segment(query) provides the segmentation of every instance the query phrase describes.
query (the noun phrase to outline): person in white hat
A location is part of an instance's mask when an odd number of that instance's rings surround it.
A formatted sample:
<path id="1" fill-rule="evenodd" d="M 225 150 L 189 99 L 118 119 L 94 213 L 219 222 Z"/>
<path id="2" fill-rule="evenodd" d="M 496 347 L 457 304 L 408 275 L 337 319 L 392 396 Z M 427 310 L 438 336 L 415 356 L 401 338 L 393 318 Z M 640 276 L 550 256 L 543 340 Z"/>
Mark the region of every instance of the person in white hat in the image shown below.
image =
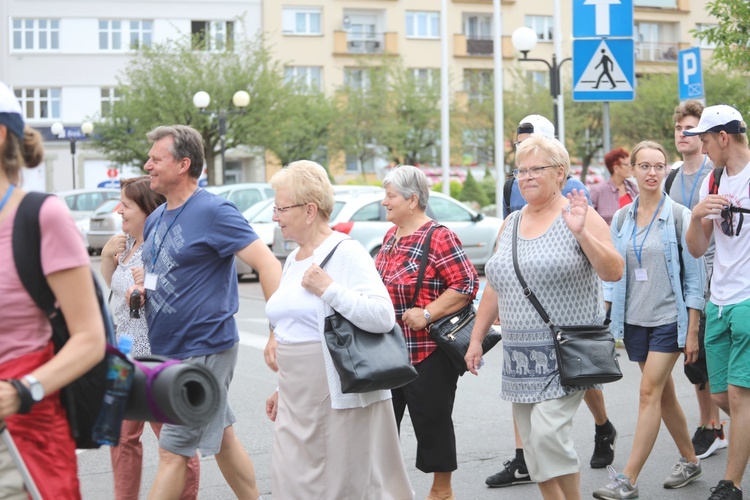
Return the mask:
<path id="1" fill-rule="evenodd" d="M 727 104 L 706 107 L 697 126 L 683 133 L 688 136 L 699 135 L 703 151 L 716 167 L 703 181 L 700 192 L 700 202 L 693 207 L 690 225 L 686 235 L 686 243 L 691 254 L 697 257 L 707 252 L 713 234 L 715 246 L 709 301 L 706 307 L 706 328 L 705 337 L 706 357 L 713 401 L 731 417 L 728 460 L 725 476 L 712 491 L 711 500 L 736 500 L 742 498 L 741 483 L 750 453 L 750 434 L 744 431 L 750 427 L 750 271 L 750 229 L 742 230 L 745 216 L 750 214 L 750 153 L 745 123 L 739 111 Z"/>
<path id="2" fill-rule="evenodd" d="M 31 478 L 42 498 L 80 499 L 75 446 L 60 396 L 59 390 L 81 376 L 103 358 L 105 350 L 104 328 L 92 278 L 88 253 L 65 203 L 54 195 L 43 199 L 36 215 L 33 206 L 38 199 L 20 189 L 21 168 L 40 165 L 44 155 L 41 136 L 35 129 L 25 126 L 21 107 L 12 92 L 0 81 L 0 259 L 3 277 L 0 281 L 0 294 L 3 298 L 2 327 L 0 331 L 0 419 L 5 422 Z M 25 242 L 24 221 L 35 215 L 39 219 L 40 248 L 36 249 L 46 282 L 56 298 L 70 336 L 64 346 L 56 353 L 52 341 L 53 330 L 46 314 L 28 293 L 16 268 L 13 249 L 14 236 Z M 13 467 L 2 466 L 0 470 L 0 498 L 27 497 Z M 5 466 L 8 453 L 0 451 L 0 460 Z M 22 246 L 25 252 L 37 253 L 27 245 Z"/>

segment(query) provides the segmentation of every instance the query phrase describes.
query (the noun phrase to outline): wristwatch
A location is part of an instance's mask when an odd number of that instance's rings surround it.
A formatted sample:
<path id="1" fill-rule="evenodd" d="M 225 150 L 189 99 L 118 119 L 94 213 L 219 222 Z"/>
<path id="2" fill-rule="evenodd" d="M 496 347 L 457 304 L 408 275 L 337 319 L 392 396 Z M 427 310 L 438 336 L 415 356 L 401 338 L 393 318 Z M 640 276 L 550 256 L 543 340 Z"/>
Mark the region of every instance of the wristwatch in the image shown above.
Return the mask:
<path id="1" fill-rule="evenodd" d="M 24 384 L 20 381 L 16 379 L 8 379 L 7 382 L 12 385 L 17 392 L 19 396 L 20 404 L 17 414 L 24 414 L 28 413 L 31 409 L 34 403 L 29 388 Z"/>
<path id="2" fill-rule="evenodd" d="M 427 309 L 423 307 L 424 317 L 428 324 L 429 324 L 431 319 L 431 315 Z"/>
<path id="3" fill-rule="evenodd" d="M 28 383 L 31 396 L 34 403 L 38 403 L 42 401 L 45 395 L 44 389 L 40 382 L 33 376 L 29 374 L 23 377 L 22 380 Z"/>

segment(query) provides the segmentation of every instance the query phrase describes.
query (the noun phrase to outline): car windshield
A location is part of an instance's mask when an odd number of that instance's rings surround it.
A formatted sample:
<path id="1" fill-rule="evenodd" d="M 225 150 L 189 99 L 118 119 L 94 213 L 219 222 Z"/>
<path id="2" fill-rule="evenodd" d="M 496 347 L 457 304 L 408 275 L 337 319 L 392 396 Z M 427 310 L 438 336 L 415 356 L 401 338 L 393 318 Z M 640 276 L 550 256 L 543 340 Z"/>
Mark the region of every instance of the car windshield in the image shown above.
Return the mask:
<path id="1" fill-rule="evenodd" d="M 94 213 L 99 215 L 108 213 L 113 212 L 120 203 L 120 199 L 110 199 L 101 204 L 95 211 Z"/>
<path id="2" fill-rule="evenodd" d="M 335 201 L 332 213 L 331 212 L 330 221 L 336 220 L 335 219 L 343 207 L 344 207 L 345 203 L 344 201 Z"/>

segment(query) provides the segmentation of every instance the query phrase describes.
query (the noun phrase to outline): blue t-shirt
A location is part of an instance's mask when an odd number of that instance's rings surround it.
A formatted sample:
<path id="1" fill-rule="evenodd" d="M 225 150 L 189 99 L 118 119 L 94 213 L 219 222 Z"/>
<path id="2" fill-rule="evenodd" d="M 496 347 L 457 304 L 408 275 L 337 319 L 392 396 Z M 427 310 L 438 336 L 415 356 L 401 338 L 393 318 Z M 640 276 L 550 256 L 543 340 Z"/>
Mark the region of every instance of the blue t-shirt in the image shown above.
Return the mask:
<path id="1" fill-rule="evenodd" d="M 156 209 L 146 220 L 142 256 L 146 272 L 158 275 L 156 290 L 147 290 L 146 312 L 152 353 L 178 359 L 217 353 L 232 347 L 239 339 L 234 316 L 239 307 L 237 277 L 234 262 L 234 254 L 247 246 L 258 238 L 234 204 L 199 188 L 182 206 L 168 211 L 165 204 Z"/>
<path id="2" fill-rule="evenodd" d="M 514 212 L 521 209 L 527 204 L 525 199 L 522 197 L 518 183 L 514 178 L 511 189 L 510 204 L 510 212 Z M 565 196 L 574 189 L 584 192 L 590 205 L 591 205 L 591 202 L 588 190 L 583 183 L 579 180 L 569 177 L 562 191 L 562 195 Z M 504 218 L 508 216 L 505 200 L 503 200 L 503 212 Z"/>

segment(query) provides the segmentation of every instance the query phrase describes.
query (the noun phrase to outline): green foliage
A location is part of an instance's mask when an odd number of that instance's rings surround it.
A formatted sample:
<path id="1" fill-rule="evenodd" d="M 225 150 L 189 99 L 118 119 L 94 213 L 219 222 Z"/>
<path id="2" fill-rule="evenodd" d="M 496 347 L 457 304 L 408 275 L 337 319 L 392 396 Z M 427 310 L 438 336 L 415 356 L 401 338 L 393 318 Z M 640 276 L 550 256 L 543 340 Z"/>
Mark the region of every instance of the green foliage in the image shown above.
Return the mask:
<path id="1" fill-rule="evenodd" d="M 451 197 L 458 200 L 462 190 L 462 185 L 459 181 L 451 180 L 449 186 L 449 192 Z M 432 190 L 438 192 L 443 193 L 442 189 L 443 183 L 439 182 L 432 186 Z"/>
<path id="2" fill-rule="evenodd" d="M 480 185 L 473 176 L 471 170 L 469 170 L 458 198 L 461 201 L 478 203 L 480 207 L 489 204 L 489 201 L 486 194 Z"/>
<path id="3" fill-rule="evenodd" d="M 495 203 L 496 197 L 496 191 L 497 185 L 496 180 L 489 169 L 490 168 L 485 168 L 484 177 L 481 182 L 481 186 L 485 193 L 487 197 L 489 205 Z"/>
<path id="4" fill-rule="evenodd" d="M 699 40 L 717 45 L 713 52 L 713 60 L 725 64 L 728 68 L 746 72 L 750 67 L 750 3 L 742 0 L 713 0 L 707 3 L 708 14 L 718 20 L 718 25 L 709 27 L 701 31 L 697 30 L 691 30 L 692 34 Z"/>

